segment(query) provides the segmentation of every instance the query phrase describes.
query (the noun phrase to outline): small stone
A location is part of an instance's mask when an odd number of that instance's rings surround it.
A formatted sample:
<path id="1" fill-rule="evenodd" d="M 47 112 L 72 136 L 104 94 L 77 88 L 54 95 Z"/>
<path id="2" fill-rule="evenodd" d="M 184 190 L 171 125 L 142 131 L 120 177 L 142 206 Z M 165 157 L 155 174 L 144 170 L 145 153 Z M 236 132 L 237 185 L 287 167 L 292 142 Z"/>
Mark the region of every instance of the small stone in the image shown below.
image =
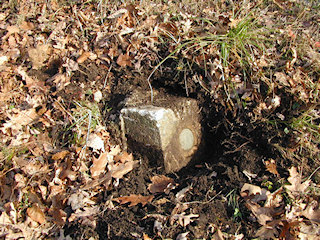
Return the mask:
<path id="1" fill-rule="evenodd" d="M 102 94 L 103 93 L 99 90 L 95 92 L 94 95 L 94 101 L 98 102 L 99 103 L 103 97 Z"/>

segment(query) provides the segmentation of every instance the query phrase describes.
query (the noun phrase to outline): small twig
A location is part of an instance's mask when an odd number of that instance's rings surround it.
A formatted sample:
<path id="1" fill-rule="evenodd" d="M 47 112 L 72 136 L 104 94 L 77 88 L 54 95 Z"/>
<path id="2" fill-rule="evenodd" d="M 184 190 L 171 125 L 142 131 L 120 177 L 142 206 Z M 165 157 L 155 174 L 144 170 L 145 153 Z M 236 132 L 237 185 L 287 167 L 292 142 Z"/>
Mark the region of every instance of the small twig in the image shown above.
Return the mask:
<path id="1" fill-rule="evenodd" d="M 207 204 L 213 201 L 216 197 L 222 193 L 222 189 L 220 192 L 211 198 L 207 201 L 204 202 L 200 201 L 185 202 L 182 204 L 195 204 L 193 203 L 202 204 Z"/>
<path id="2" fill-rule="evenodd" d="M 251 142 L 249 141 L 246 142 L 234 150 L 232 151 L 228 151 L 223 154 L 225 155 L 230 154 L 240 151 L 241 148 L 245 146 L 249 143 Z"/>
<path id="3" fill-rule="evenodd" d="M 112 64 L 111 64 L 108 70 L 108 72 L 105 78 L 103 88 L 103 90 L 106 86 L 107 81 L 112 68 Z"/>
<path id="4" fill-rule="evenodd" d="M 185 84 L 186 94 L 188 98 L 189 96 L 188 88 L 187 81 L 186 72 L 185 74 L 184 72 L 184 78 Z"/>
<path id="5" fill-rule="evenodd" d="M 310 180 L 313 175 L 320 169 L 320 165 L 318 168 L 316 168 L 308 178 L 307 180 Z"/>

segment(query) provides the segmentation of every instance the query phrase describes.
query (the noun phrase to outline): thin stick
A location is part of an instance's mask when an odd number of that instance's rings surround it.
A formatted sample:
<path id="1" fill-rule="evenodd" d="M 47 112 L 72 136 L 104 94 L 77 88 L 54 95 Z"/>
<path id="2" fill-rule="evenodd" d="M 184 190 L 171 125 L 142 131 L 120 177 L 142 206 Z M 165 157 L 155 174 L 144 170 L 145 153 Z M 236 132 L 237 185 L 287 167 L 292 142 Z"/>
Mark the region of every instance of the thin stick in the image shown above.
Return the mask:
<path id="1" fill-rule="evenodd" d="M 104 85 L 103 84 L 103 89 L 106 87 L 107 81 L 108 78 L 112 68 L 112 64 L 111 64 L 108 70 L 108 72 L 105 78 Z"/>

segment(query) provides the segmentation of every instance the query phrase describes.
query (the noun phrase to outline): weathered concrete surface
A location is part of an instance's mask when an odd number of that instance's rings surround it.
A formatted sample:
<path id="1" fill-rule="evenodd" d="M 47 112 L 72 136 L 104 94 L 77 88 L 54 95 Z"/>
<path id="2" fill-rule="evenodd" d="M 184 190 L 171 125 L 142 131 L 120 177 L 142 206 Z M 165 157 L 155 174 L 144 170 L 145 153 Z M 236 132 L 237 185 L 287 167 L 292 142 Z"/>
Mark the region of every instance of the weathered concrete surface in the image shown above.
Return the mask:
<path id="1" fill-rule="evenodd" d="M 139 151 L 147 156 L 151 164 L 161 165 L 165 167 L 166 172 L 172 172 L 177 171 L 188 164 L 198 149 L 201 141 L 201 129 L 199 108 L 196 100 L 187 98 L 169 97 L 166 94 L 165 98 L 158 98 L 153 105 L 130 104 L 121 111 L 122 130 L 126 136 L 126 140 L 130 148 L 135 151 Z M 132 98 L 127 101 L 130 102 Z"/>

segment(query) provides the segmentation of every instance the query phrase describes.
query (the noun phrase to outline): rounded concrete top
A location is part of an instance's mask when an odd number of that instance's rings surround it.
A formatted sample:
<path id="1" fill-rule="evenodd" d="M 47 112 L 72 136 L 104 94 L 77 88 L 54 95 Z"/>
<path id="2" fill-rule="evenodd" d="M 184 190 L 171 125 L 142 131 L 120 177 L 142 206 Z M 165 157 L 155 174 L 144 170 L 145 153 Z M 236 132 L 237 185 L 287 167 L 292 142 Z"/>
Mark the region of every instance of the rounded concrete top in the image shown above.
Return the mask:
<path id="1" fill-rule="evenodd" d="M 179 136 L 179 140 L 181 148 L 184 150 L 189 150 L 193 148 L 194 144 L 194 137 L 193 133 L 190 129 L 186 128 L 182 130 Z"/>

